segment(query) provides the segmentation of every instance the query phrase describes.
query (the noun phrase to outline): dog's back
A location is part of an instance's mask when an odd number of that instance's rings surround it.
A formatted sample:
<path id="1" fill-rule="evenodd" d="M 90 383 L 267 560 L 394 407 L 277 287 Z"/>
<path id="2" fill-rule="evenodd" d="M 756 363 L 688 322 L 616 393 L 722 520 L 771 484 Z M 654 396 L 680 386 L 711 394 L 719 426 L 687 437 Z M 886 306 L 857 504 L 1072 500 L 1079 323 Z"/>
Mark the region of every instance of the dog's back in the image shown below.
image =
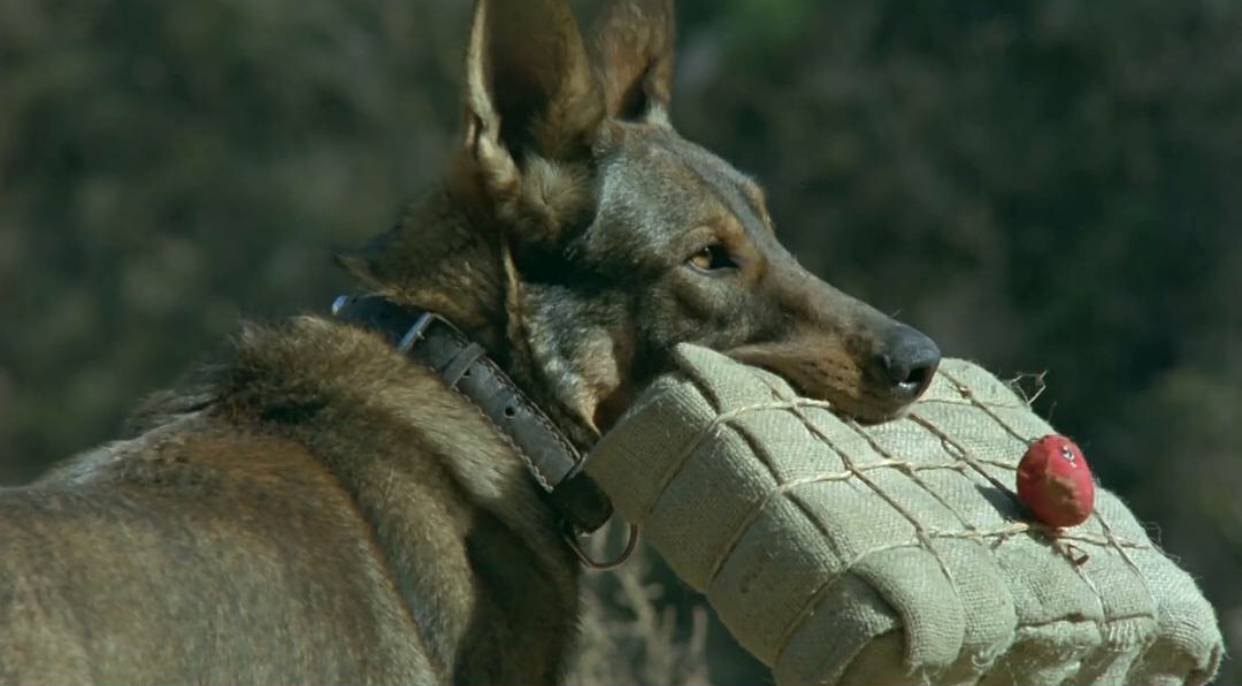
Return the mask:
<path id="1" fill-rule="evenodd" d="M 577 603 L 572 556 L 561 545 L 527 477 L 508 447 L 472 406 L 429 371 L 408 363 L 377 338 L 343 325 L 307 318 L 281 328 L 251 330 L 233 360 L 216 371 L 190 398 L 198 409 L 178 413 L 188 396 L 172 397 L 172 410 L 160 425 L 139 437 L 81 455 L 30 487 L 0 492 L 0 681 L 17 684 L 139 683 L 550 683 L 557 680 Z M 494 514 L 478 502 L 489 493 L 498 500 Z M 443 460 L 466 449 L 469 455 L 448 466 Z M 516 609 L 523 615 L 516 623 L 503 618 Z"/>
<path id="2" fill-rule="evenodd" d="M 203 684 L 254 681 L 296 683 L 433 682 L 435 674 L 365 522 L 341 485 L 305 448 L 288 439 L 246 433 L 215 418 L 189 417 L 135 439 L 89 454 L 58 475 L 0 497 L 0 635 L 0 674 L 11 683 L 172 683 L 191 675 Z"/>

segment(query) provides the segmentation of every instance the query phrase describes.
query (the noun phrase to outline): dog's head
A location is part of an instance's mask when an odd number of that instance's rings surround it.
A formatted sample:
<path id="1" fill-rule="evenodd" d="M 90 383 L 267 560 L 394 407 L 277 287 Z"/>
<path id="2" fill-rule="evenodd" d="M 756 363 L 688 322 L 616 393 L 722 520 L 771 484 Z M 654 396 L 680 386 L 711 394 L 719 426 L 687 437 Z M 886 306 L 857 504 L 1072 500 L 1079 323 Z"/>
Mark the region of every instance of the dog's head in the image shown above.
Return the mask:
<path id="1" fill-rule="evenodd" d="M 683 139 L 670 125 L 674 30 L 672 0 L 614 0 L 604 11 L 589 43 L 584 40 L 566 0 L 478 0 L 466 58 L 466 122 L 461 153 L 444 193 L 380 241 L 358 270 L 396 294 L 442 312 L 482 337 L 524 386 L 584 443 L 611 424 L 644 382 L 666 367 L 669 351 L 679 342 L 696 342 L 782 374 L 808 395 L 830 401 L 843 412 L 869 421 L 892 417 L 923 392 L 939 362 L 939 351 L 930 339 L 829 286 L 805 271 L 778 241 L 759 185 L 713 154 Z"/>

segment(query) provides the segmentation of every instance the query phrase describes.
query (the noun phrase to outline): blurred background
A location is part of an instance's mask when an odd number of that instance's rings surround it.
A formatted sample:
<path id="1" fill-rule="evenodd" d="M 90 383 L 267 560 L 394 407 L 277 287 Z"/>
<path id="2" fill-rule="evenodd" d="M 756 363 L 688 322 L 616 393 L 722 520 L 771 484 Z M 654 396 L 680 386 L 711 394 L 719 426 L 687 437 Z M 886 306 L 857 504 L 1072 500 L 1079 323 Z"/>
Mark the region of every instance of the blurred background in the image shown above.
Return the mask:
<path id="1" fill-rule="evenodd" d="M 1123 495 L 1168 550 L 1200 580 L 1217 607 L 1233 653 L 1242 651 L 1242 242 L 1242 4 L 1225 0 L 956 0 L 952 3 L 890 0 L 682 0 L 675 122 L 685 134 L 762 179 L 783 238 L 805 264 L 832 283 L 932 333 L 948 354 L 980 360 L 1002 376 L 1048 371 L 1039 410 L 1083 445 L 1104 484 Z M 469 4 L 463 0 L 219 0 L 0 0 L 0 482 L 21 483 L 64 456 L 117 435 L 129 407 L 220 347 L 243 317 L 264 319 L 325 307 L 348 284 L 328 258 L 334 246 L 355 245 L 392 223 L 401 205 L 434 182 L 458 129 L 458 79 Z M 735 685 L 769 680 L 695 606 L 698 602 L 650 559 L 626 577 L 595 583 L 610 625 L 586 632 L 606 676 L 668 644 L 686 648 L 665 678 Z M 1230 662 L 1218 683 L 1242 683 L 1242 669 Z M 616 600 L 661 591 L 650 608 Z M 604 643 L 630 631 L 619 656 Z"/>

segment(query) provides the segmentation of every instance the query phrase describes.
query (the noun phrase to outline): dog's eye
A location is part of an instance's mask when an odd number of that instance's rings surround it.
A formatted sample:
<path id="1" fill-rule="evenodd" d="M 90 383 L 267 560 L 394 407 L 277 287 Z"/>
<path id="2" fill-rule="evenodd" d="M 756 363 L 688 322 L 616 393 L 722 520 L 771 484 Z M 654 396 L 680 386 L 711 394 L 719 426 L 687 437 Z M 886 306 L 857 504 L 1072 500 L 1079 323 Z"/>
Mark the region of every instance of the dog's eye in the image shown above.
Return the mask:
<path id="1" fill-rule="evenodd" d="M 700 271 L 707 272 L 738 267 L 722 244 L 712 244 L 702 248 L 692 255 L 687 261 L 688 265 Z"/>

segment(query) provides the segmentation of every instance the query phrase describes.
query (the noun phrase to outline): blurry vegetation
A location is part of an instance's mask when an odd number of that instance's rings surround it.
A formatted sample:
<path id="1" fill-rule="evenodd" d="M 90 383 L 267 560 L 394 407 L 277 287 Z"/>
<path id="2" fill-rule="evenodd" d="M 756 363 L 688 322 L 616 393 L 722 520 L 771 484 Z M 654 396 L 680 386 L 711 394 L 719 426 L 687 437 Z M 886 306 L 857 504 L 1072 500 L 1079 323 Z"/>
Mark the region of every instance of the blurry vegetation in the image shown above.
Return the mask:
<path id="1" fill-rule="evenodd" d="M 597 574 L 587 577 L 588 590 L 584 598 L 584 615 L 580 630 L 580 645 L 567 681 L 567 686 L 653 685 L 708 686 L 712 683 L 708 667 L 708 610 L 700 602 L 677 602 L 659 578 L 673 579 L 667 570 L 657 569 L 654 551 L 644 545 L 620 568 L 609 574 Z M 746 658 L 737 647 L 730 647 L 716 655 L 744 660 L 741 667 L 723 664 L 717 659 L 710 660 L 718 676 L 718 683 L 763 683 L 769 681 L 759 665 Z M 615 551 L 628 536 L 628 527 L 616 522 L 590 540 L 595 559 L 608 559 L 607 549 Z"/>
<path id="2" fill-rule="evenodd" d="M 1050 371 L 1040 409 L 1083 443 L 1104 484 L 1122 493 L 1217 602 L 1234 654 L 1242 648 L 1242 460 L 1242 127 L 1242 4 L 1217 0 L 1065 0 L 914 2 L 899 0 L 683 0 L 677 122 L 682 131 L 763 179 L 784 238 L 807 265 L 833 283 L 933 333 L 948 353 L 981 360 L 999 373 Z M 0 478 L 26 480 L 50 461 L 116 435 L 126 410 L 143 394 L 166 384 L 236 331 L 238 319 L 324 309 L 333 292 L 349 287 L 328 260 L 333 245 L 357 243 L 391 223 L 401 204 L 434 181 L 458 125 L 457 78 L 469 4 L 463 0 L 221 0 L 174 4 L 155 0 L 0 0 Z M 712 638 L 707 647 L 718 684 L 756 678 L 724 642 Z M 693 596 L 669 587 L 663 603 L 678 607 L 683 637 Z M 1230 664 L 1220 683 L 1242 682 L 1242 671 Z"/>

